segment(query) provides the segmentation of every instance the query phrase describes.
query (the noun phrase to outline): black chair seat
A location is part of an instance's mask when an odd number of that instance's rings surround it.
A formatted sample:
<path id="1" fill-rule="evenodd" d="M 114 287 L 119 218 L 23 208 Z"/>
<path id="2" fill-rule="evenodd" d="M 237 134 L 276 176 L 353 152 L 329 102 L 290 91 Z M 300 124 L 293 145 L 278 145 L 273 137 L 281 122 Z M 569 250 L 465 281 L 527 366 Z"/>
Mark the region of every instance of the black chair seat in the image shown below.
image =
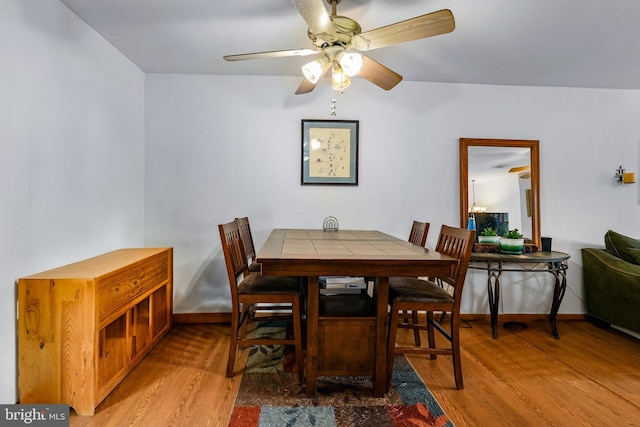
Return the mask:
<path id="1" fill-rule="evenodd" d="M 256 272 L 260 273 L 262 268 L 260 263 L 253 261 L 249 266 L 249 272 L 254 273 L 252 272 Z"/>
<path id="2" fill-rule="evenodd" d="M 390 300 L 406 302 L 421 302 L 448 303 L 452 304 L 454 300 L 453 296 L 440 286 L 433 282 L 410 277 L 391 277 L 389 284 L 389 294 Z"/>
<path id="3" fill-rule="evenodd" d="M 298 293 L 302 292 L 302 285 L 300 277 L 269 276 L 264 276 L 257 274 L 248 274 L 238 285 L 238 295 L 253 294 L 285 294 Z"/>

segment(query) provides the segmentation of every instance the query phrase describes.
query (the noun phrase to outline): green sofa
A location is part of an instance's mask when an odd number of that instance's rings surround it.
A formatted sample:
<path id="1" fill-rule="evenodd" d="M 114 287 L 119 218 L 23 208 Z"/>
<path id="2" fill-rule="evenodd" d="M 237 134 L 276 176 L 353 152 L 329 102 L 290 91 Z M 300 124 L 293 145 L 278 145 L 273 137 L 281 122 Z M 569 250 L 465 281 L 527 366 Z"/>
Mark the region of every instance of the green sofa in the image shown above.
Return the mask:
<path id="1" fill-rule="evenodd" d="M 586 301 L 587 312 L 593 319 L 606 324 L 611 324 L 640 333 L 640 241 L 610 230 L 605 235 L 605 249 L 593 248 L 582 248 L 584 293 Z"/>

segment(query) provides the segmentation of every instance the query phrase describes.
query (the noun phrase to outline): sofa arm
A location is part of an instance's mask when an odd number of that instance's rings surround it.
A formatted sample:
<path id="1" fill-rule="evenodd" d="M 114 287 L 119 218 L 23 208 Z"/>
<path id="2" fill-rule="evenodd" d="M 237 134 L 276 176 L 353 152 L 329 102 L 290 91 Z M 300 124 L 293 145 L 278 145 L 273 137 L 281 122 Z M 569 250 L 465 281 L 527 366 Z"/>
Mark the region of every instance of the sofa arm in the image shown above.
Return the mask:
<path id="1" fill-rule="evenodd" d="M 635 331 L 640 332 L 640 275 L 640 266 L 615 257 L 603 249 L 589 248 L 582 248 L 584 293 L 586 301 L 587 313 L 601 320 Z"/>

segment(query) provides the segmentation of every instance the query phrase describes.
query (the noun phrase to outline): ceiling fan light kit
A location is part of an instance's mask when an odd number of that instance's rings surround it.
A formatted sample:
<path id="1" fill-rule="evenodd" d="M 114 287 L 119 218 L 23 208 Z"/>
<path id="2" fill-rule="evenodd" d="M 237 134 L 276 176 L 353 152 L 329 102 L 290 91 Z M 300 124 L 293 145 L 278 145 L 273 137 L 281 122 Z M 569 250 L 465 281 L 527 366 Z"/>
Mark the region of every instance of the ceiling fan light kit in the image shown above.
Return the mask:
<path id="1" fill-rule="evenodd" d="M 315 85 L 324 73 L 325 66 L 327 65 L 327 61 L 326 57 L 320 57 L 302 66 L 302 71 L 307 80 Z"/>
<path id="2" fill-rule="evenodd" d="M 336 91 L 342 91 L 348 87 L 351 82 L 348 76 L 341 67 L 339 63 L 335 62 L 333 63 L 332 78 L 332 89 Z"/>
<path id="3" fill-rule="evenodd" d="M 420 16 L 365 32 L 361 32 L 361 27 L 354 19 L 337 15 L 336 7 L 342 0 L 326 0 L 331 6 L 331 14 L 329 14 L 322 0 L 290 0 L 308 25 L 308 36 L 317 50 L 305 49 L 297 49 L 229 55 L 223 57 L 228 61 L 297 56 L 303 56 L 320 53 L 320 57 L 306 64 L 302 68 L 305 79 L 296 90 L 296 94 L 308 93 L 312 91 L 331 66 L 332 70 L 331 79 L 333 90 L 341 91 L 350 85 L 350 77 L 358 75 L 384 89 L 389 90 L 397 85 L 402 80 L 402 76 L 360 52 L 367 51 L 396 44 L 447 33 L 454 30 L 455 24 L 451 11 L 446 9 Z"/>
<path id="4" fill-rule="evenodd" d="M 361 69 L 363 64 L 362 55 L 358 53 L 352 52 L 339 52 L 336 57 L 337 62 L 339 63 L 344 72 L 347 76 L 352 77 L 358 74 Z"/>

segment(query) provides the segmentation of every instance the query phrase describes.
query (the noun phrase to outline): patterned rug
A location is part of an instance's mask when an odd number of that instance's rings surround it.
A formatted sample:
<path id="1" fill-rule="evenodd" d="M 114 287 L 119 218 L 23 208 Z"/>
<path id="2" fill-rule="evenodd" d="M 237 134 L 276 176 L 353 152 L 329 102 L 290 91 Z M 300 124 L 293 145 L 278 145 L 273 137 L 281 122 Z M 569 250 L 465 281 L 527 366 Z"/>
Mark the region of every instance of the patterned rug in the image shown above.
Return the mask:
<path id="1" fill-rule="evenodd" d="M 324 427 L 360 426 L 369 427 L 424 426 L 453 427 L 452 423 L 405 357 L 401 355 L 395 356 L 391 390 L 384 397 L 373 397 L 372 392 L 372 377 L 318 377 L 317 398 L 307 398 L 303 385 L 298 384 L 293 351 L 290 347 L 261 345 L 251 347 L 229 425 L 231 427 L 315 426 Z M 256 334 L 284 337 L 286 329 L 277 325 L 262 325 L 257 329 Z"/>

